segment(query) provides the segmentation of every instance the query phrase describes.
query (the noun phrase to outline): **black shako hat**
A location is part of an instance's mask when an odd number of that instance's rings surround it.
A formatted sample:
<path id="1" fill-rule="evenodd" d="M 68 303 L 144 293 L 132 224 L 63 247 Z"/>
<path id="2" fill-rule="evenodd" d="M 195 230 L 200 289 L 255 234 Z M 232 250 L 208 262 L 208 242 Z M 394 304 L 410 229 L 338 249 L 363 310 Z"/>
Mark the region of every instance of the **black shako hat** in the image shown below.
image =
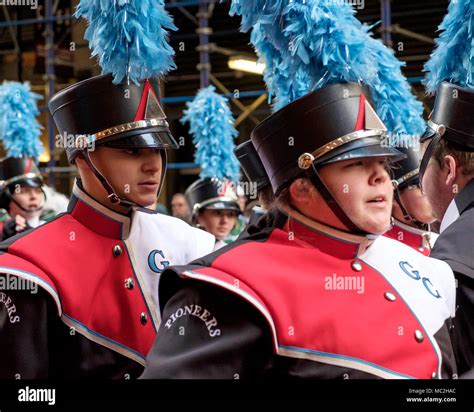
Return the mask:
<path id="1" fill-rule="evenodd" d="M 177 149 L 178 145 L 172 136 L 163 110 L 159 100 L 159 84 L 157 79 L 149 79 L 142 81 L 138 84 L 123 82 L 117 85 L 113 84 L 113 76 L 108 74 L 94 77 L 72 85 L 54 95 L 49 104 L 49 108 L 65 146 L 69 162 L 73 160 L 80 150 L 90 149 L 94 145 L 103 145 L 115 148 L 170 148 Z"/>
<path id="2" fill-rule="evenodd" d="M 12 196 L 17 186 L 24 186 L 38 188 L 42 188 L 44 183 L 39 170 L 33 158 L 27 157 L 8 157 L 0 160 L 0 208 L 8 210 L 10 202 L 13 199 Z M 20 204 L 19 206 L 24 210 L 26 210 Z"/>
<path id="3" fill-rule="evenodd" d="M 445 139 L 449 142 L 454 144 L 458 150 L 465 151 L 474 151 L 474 90 L 460 87 L 448 82 L 442 82 L 436 94 L 434 109 L 431 114 L 426 131 L 419 141 L 423 142 L 431 138 L 430 142 L 424 153 L 420 167 L 420 180 L 422 178 L 435 148 L 439 143 L 441 139 Z"/>
<path id="4" fill-rule="evenodd" d="M 358 158 L 383 156 L 390 157 L 393 162 L 406 157 L 387 143 L 385 126 L 378 116 L 371 103 L 369 90 L 357 83 L 334 84 L 312 92 L 294 101 L 267 118 L 252 131 L 251 139 L 263 164 L 276 196 L 295 178 L 302 175 L 308 168 L 320 166 L 334 162 Z"/>
<path id="5" fill-rule="evenodd" d="M 18 184 L 22 186 L 39 187 L 43 185 L 42 177 L 33 158 L 25 157 L 8 157 L 0 160 L 0 186 L 8 186 Z"/>
<path id="6" fill-rule="evenodd" d="M 188 187 L 184 194 L 192 212 L 192 218 L 195 219 L 200 210 L 204 209 L 225 210 L 230 210 L 241 213 L 239 205 L 237 201 L 237 196 L 231 184 L 228 180 L 221 180 L 215 177 L 208 177 L 206 178 L 200 178 Z"/>
<path id="7" fill-rule="evenodd" d="M 235 147 L 234 152 L 241 166 L 241 167 L 249 181 L 255 183 L 257 186 L 257 192 L 270 185 L 270 182 L 261 161 L 251 140 L 249 140 Z"/>
<path id="8" fill-rule="evenodd" d="M 419 184 L 419 173 L 420 159 L 418 149 L 413 147 L 402 147 L 396 146 L 397 150 L 401 152 L 407 156 L 406 158 L 398 161 L 396 165 L 392 169 L 393 180 L 395 183 L 396 188 L 402 190 L 410 185 Z"/>
<path id="9" fill-rule="evenodd" d="M 433 137 L 438 133 L 445 139 L 450 142 L 455 143 L 459 147 L 467 151 L 474 151 L 474 90 L 464 88 L 448 82 L 442 82 L 436 94 L 434 108 L 431 114 L 427 129 L 421 139 L 422 142 Z"/>

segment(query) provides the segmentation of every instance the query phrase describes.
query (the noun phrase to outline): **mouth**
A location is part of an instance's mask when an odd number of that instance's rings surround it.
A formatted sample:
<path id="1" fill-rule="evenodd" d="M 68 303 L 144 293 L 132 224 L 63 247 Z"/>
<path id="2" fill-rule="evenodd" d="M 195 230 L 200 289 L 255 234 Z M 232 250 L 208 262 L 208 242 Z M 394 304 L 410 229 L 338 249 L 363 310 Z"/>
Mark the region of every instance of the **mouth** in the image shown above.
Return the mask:
<path id="1" fill-rule="evenodd" d="M 159 182 L 158 182 L 154 180 L 149 180 L 142 182 L 138 184 L 139 186 L 146 187 L 154 187 L 159 186 Z"/>
<path id="2" fill-rule="evenodd" d="M 387 200 L 386 196 L 382 195 L 380 195 L 373 198 L 366 202 L 368 203 L 372 206 L 381 207 L 386 207 L 387 205 Z"/>

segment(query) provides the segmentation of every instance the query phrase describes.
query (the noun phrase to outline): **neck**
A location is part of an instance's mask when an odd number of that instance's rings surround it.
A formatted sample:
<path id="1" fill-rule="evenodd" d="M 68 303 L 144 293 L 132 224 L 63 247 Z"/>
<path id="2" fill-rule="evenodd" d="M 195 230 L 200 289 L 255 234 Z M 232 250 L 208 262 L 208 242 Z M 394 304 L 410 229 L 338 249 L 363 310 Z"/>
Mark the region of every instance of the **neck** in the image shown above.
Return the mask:
<path id="1" fill-rule="evenodd" d="M 293 218 L 313 229 L 319 231 L 326 233 L 335 238 L 359 244 L 359 254 L 366 250 L 374 241 L 380 235 L 365 235 L 355 234 L 346 230 L 341 229 L 316 220 L 303 214 L 290 206 L 284 206 L 280 205 L 279 207 L 289 218 Z"/>
<path id="2" fill-rule="evenodd" d="M 35 215 L 31 217 L 26 219 L 29 226 L 34 227 L 38 226 L 39 222 L 39 215 Z"/>

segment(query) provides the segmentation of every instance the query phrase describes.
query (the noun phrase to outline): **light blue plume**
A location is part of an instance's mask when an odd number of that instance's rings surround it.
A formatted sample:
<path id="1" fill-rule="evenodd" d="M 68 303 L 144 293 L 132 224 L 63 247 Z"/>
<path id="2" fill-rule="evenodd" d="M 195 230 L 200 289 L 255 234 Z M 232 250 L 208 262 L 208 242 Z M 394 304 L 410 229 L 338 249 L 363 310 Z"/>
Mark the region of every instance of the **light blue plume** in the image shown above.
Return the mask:
<path id="1" fill-rule="evenodd" d="M 447 14 L 438 29 L 442 32 L 436 42 L 436 47 L 429 60 L 425 65 L 424 71 L 428 72 L 424 82 L 428 92 L 432 94 L 436 92 L 441 82 L 446 81 L 462 87 L 470 88 L 474 88 L 474 4 L 473 0 L 458 0 L 450 2 Z"/>
<path id="2" fill-rule="evenodd" d="M 193 142 L 196 148 L 195 155 L 195 162 L 201 166 L 202 170 L 200 174 L 200 178 L 211 177 L 216 177 L 220 179 L 226 178 L 237 183 L 240 179 L 240 168 L 239 163 L 234 153 L 235 146 L 234 141 L 238 134 L 234 126 L 234 120 L 226 98 L 216 93 L 214 86 L 209 86 L 200 90 L 192 102 L 187 102 L 187 108 L 181 121 L 183 124 L 188 122 L 190 126 L 190 132 L 193 137 Z"/>
<path id="3" fill-rule="evenodd" d="M 127 77 L 136 84 L 142 80 L 163 75 L 176 67 L 173 60 L 174 52 L 168 42 L 169 30 L 176 30 L 173 20 L 165 9 L 163 0 L 81 0 L 76 10 L 75 17 L 83 17 L 87 19 L 89 24 L 84 36 L 90 43 L 90 47 L 93 51 L 91 56 L 98 56 L 103 75 L 110 73 L 114 76 L 115 85 L 121 82 Z"/>
<path id="4" fill-rule="evenodd" d="M 369 26 L 363 24 L 356 19 L 354 10 L 350 4 L 323 0 L 280 0 L 276 1 L 264 0 L 233 0 L 230 13 L 242 15 L 242 29 L 252 28 L 251 40 L 260 58 L 267 65 L 264 78 L 270 93 L 275 99 L 274 109 L 277 110 L 309 92 L 331 84 L 345 82 L 362 82 L 370 88 L 377 111 L 391 133 L 398 134 L 420 135 L 424 130 L 424 123 L 422 118 L 423 106 L 412 94 L 410 86 L 401 71 L 402 64 L 395 56 L 392 50 L 384 46 L 380 41 L 373 38 Z"/>
<path id="5" fill-rule="evenodd" d="M 32 92 L 29 83 L 23 83 L 4 81 L 0 87 L 0 139 L 4 148 L 7 152 L 7 156 L 16 157 L 33 157 L 36 161 L 44 149 L 40 139 L 42 127 L 35 117 L 40 114 L 37 105 L 37 101 L 43 99 L 40 95 Z"/>

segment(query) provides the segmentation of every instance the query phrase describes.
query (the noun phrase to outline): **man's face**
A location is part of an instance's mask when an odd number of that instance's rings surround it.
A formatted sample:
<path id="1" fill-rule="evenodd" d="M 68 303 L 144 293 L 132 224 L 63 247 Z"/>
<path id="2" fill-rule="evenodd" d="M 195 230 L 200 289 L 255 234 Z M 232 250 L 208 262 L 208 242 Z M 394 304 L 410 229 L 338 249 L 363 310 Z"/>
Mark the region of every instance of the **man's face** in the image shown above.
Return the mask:
<path id="1" fill-rule="evenodd" d="M 383 234 L 390 228 L 393 193 L 393 189 L 386 165 L 386 159 L 381 157 L 356 159 L 338 162 L 324 166 L 320 170 L 321 177 L 345 212 L 355 225 L 368 233 Z M 328 206 L 318 193 L 318 207 L 327 211 Z M 330 220 L 336 218 L 333 212 L 332 217 L 327 216 Z M 314 212 L 317 213 L 317 207 Z"/>
<path id="2" fill-rule="evenodd" d="M 422 184 L 423 192 L 425 193 L 426 197 L 432 208 L 432 213 L 434 218 L 439 221 L 442 221 L 444 215 L 449 204 L 454 197 L 454 193 L 446 185 L 446 179 L 445 175 L 438 164 L 435 159 L 430 159 L 423 176 Z"/>
<path id="3" fill-rule="evenodd" d="M 160 149 L 122 149 L 103 147 L 99 147 L 89 154 L 98 171 L 105 176 L 118 195 L 145 207 L 153 204 L 156 200 L 158 192 L 160 188 L 160 182 L 162 171 L 162 159 Z M 94 192 L 98 190 L 102 193 L 105 194 L 101 184 L 95 178 L 92 183 L 95 187 Z"/>
<path id="4" fill-rule="evenodd" d="M 432 209 L 432 215 L 436 220 L 441 221 L 450 203 L 455 196 L 452 186 L 447 185 L 449 171 L 446 167 L 444 171 L 435 159 L 431 157 L 422 177 L 421 186 L 424 193 Z M 427 140 L 420 145 L 420 156 L 422 158 L 428 147 L 431 141 L 432 140 Z"/>
<path id="5" fill-rule="evenodd" d="M 44 204 L 45 199 L 41 188 L 38 188 L 26 186 L 22 186 L 18 185 L 12 192 L 13 199 L 20 204 L 23 208 L 32 210 L 34 209 L 41 208 Z M 10 204 L 10 215 L 13 216 L 18 215 L 22 216 L 26 219 L 30 219 L 40 215 L 42 211 L 41 209 L 37 211 L 30 212 L 26 212 L 19 207 L 12 201 Z"/>
<path id="6" fill-rule="evenodd" d="M 178 218 L 182 219 L 186 219 L 188 218 L 190 213 L 189 206 L 184 196 L 185 195 L 174 195 L 171 202 L 172 215 Z"/>
<path id="7" fill-rule="evenodd" d="M 223 210 L 203 209 L 199 214 L 197 219 L 198 223 L 203 229 L 212 234 L 219 240 L 223 240 L 228 236 L 235 224 L 237 219 L 237 212 L 228 210 Z"/>

